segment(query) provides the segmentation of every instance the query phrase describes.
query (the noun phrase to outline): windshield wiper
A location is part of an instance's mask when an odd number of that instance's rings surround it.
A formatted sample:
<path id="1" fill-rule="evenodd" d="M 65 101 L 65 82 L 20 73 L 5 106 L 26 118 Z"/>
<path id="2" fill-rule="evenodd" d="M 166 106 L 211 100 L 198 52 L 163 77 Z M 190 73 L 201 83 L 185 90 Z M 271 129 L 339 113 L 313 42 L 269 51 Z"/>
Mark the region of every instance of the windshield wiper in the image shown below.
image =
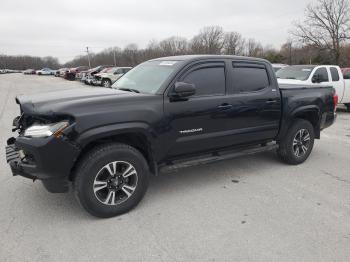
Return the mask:
<path id="1" fill-rule="evenodd" d="M 140 91 L 136 89 L 128 88 L 120 88 L 117 90 L 127 91 L 131 92 L 140 93 Z"/>

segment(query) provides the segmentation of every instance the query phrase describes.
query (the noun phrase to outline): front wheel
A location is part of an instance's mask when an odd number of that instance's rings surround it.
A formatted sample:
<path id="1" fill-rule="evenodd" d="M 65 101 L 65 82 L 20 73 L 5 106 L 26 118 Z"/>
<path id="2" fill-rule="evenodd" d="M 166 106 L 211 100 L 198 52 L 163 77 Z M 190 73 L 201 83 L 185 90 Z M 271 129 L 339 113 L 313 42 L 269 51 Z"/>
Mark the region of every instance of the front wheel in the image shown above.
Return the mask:
<path id="1" fill-rule="evenodd" d="M 285 162 L 289 164 L 296 165 L 303 163 L 310 155 L 313 148 L 314 142 L 314 128 L 310 122 L 302 119 L 298 119 L 292 124 L 284 138 L 281 139 L 279 148 L 277 152 L 280 158 Z"/>
<path id="2" fill-rule="evenodd" d="M 78 166 L 74 182 L 75 195 L 82 206 L 91 214 L 98 217 L 106 218 L 111 217 L 125 213 L 134 208 L 142 199 L 148 187 L 149 173 L 147 162 L 141 153 L 134 148 L 124 144 L 112 144 L 110 145 L 102 145 L 91 151 L 85 156 Z"/>
<path id="3" fill-rule="evenodd" d="M 103 79 L 101 85 L 102 83 L 102 86 L 106 88 L 110 88 L 111 86 L 111 81 L 108 79 Z"/>

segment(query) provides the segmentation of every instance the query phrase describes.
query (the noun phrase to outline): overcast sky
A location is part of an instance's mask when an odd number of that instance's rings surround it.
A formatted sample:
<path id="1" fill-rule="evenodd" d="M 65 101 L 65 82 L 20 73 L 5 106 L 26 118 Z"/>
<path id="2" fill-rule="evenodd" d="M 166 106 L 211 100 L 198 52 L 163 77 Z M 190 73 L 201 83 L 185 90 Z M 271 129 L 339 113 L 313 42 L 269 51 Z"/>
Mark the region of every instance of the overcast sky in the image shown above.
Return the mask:
<path id="1" fill-rule="evenodd" d="M 100 0 L 96 1 L 80 0 L 59 0 L 55 1 L 29 0 L 1 0 L 0 7 L 0 53 L 12 55 L 21 54 L 43 56 L 54 56 L 59 58 L 61 62 L 65 62 L 77 55 L 82 55 L 87 45 L 94 53 L 108 47 L 117 46 L 122 48 L 131 43 L 136 43 L 140 48 L 145 47 L 150 40 L 160 40 L 172 36 L 183 36 L 189 39 L 205 26 L 214 25 L 222 26 L 225 31 L 238 31 L 246 38 L 254 38 L 265 45 L 270 44 L 277 48 L 288 39 L 293 20 L 299 20 L 303 17 L 305 6 L 312 0 L 189 0 Z"/>

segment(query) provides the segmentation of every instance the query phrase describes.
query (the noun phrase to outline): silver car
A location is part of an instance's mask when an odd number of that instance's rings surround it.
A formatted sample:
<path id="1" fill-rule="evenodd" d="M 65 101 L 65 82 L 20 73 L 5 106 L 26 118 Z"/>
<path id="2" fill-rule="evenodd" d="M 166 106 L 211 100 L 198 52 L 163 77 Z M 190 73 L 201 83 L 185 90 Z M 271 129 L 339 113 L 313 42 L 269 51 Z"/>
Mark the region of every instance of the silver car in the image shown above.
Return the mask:
<path id="1" fill-rule="evenodd" d="M 113 67 L 103 72 L 96 74 L 95 74 L 93 82 L 94 85 L 103 86 L 103 87 L 110 88 L 113 83 L 120 78 L 120 77 L 131 69 L 131 67 Z"/>

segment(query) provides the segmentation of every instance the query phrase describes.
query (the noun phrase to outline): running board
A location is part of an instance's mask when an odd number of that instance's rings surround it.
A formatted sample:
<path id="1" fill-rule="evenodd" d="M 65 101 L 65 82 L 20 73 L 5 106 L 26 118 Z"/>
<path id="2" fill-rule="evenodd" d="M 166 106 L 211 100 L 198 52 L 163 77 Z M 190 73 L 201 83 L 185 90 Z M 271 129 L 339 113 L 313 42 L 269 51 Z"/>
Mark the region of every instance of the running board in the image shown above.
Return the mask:
<path id="1" fill-rule="evenodd" d="M 171 161 L 159 166 L 159 172 L 170 172 L 174 171 L 178 169 L 185 168 L 193 166 L 203 165 L 219 161 L 226 160 L 242 156 L 255 154 L 263 152 L 272 151 L 277 149 L 278 145 L 275 143 L 270 143 L 270 144 L 251 147 L 244 149 L 239 149 L 227 151 L 219 151 L 204 155 L 190 158 L 183 160 L 177 160 Z"/>

